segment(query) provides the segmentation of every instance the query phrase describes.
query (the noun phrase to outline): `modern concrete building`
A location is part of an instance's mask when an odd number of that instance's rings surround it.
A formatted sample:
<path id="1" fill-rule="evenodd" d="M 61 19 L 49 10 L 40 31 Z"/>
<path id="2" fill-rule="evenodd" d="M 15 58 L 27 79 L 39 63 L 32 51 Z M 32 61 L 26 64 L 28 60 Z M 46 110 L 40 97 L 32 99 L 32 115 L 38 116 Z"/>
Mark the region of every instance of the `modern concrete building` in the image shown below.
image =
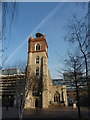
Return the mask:
<path id="1" fill-rule="evenodd" d="M 2 106 L 6 106 L 6 105 L 9 101 L 9 106 L 13 106 L 11 107 L 17 106 L 17 108 L 20 102 L 20 97 L 23 90 L 24 92 L 25 82 L 25 73 L 21 73 L 21 70 L 19 69 L 4 69 L 3 71 L 2 69 L 2 74 L 0 76 L 0 95 L 2 98 Z"/>
<path id="2" fill-rule="evenodd" d="M 34 108 L 38 106 L 38 107 L 47 108 L 53 105 L 57 104 L 59 105 L 63 103 L 63 104 L 67 106 L 68 105 L 67 101 L 67 97 L 66 86 L 64 85 L 59 86 L 55 85 L 52 84 L 52 80 L 50 76 L 50 73 L 48 69 L 48 45 L 46 39 L 46 35 L 39 33 L 37 33 L 35 38 L 30 37 L 28 43 L 28 55 L 27 72 L 27 80 L 26 91 L 25 108 Z M 34 76 L 36 77 L 33 77 Z"/>

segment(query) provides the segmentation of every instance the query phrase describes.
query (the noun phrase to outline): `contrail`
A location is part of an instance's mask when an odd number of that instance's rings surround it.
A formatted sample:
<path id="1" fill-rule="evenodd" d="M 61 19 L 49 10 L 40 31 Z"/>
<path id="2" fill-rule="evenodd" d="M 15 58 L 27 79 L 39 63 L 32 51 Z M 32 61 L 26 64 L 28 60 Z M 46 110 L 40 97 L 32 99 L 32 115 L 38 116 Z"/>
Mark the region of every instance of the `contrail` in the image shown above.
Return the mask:
<path id="1" fill-rule="evenodd" d="M 31 33 L 32 34 L 28 34 L 30 35 L 25 39 L 22 41 L 22 45 L 21 43 L 10 56 L 6 59 L 5 63 L 9 62 L 9 61 L 19 50 L 28 40 L 30 36 L 38 30 L 44 23 L 56 13 L 59 9 L 63 7 L 66 3 L 61 3 L 63 4 L 58 3 L 58 5 L 45 17 L 34 29 Z"/>

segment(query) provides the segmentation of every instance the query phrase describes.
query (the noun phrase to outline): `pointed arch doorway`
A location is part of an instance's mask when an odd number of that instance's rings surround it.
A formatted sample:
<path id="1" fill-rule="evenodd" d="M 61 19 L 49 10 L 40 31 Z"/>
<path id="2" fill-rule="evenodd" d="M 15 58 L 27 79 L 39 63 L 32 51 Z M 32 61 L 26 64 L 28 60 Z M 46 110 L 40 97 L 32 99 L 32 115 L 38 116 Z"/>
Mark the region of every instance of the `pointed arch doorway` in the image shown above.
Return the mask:
<path id="1" fill-rule="evenodd" d="M 57 90 L 54 96 L 54 102 L 60 103 L 60 95 L 58 91 Z"/>

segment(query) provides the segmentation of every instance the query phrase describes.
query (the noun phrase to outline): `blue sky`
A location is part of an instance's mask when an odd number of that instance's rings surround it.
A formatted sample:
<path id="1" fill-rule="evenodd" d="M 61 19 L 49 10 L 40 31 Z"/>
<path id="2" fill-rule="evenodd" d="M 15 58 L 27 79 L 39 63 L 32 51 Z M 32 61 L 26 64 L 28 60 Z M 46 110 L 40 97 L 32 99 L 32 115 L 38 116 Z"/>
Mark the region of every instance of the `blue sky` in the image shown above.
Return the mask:
<path id="1" fill-rule="evenodd" d="M 43 2 L 25 2 L 27 3 L 18 2 L 17 4 L 18 8 L 16 13 L 15 18 L 13 22 L 11 31 L 10 32 L 7 28 L 6 33 L 6 39 L 4 43 L 5 46 L 8 46 L 7 49 L 4 54 L 4 59 L 7 58 L 5 65 L 7 66 L 8 65 L 12 66 L 19 61 L 24 62 L 22 61 L 27 61 L 27 57 L 28 53 L 27 54 L 28 48 L 28 39 L 32 34 L 32 37 L 35 37 L 35 35 L 38 31 L 39 32 L 46 34 L 46 36 L 49 48 L 48 50 L 49 54 L 49 67 L 52 78 L 59 78 L 59 74 L 58 74 L 57 70 L 59 70 L 63 67 L 62 60 L 65 59 L 65 58 L 67 54 L 67 49 L 71 49 L 71 47 L 68 43 L 64 41 L 64 37 L 66 34 L 65 25 L 67 25 L 70 19 L 75 12 L 79 18 L 80 18 L 86 14 L 87 10 L 87 4 L 85 4 L 84 10 L 80 2 L 77 6 L 77 4 L 73 2 L 72 3 L 66 2 Z M 7 17 L 7 22 L 9 25 L 9 21 Z"/>

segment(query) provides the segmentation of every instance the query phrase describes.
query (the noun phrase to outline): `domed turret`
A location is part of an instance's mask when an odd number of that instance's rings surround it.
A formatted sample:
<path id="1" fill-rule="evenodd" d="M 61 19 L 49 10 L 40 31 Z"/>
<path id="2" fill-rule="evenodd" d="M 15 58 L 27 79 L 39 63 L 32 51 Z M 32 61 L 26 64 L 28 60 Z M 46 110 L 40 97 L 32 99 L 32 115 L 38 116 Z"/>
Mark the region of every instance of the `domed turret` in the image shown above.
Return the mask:
<path id="1" fill-rule="evenodd" d="M 42 37 L 44 35 L 38 32 L 37 34 L 36 32 L 36 37 Z"/>

